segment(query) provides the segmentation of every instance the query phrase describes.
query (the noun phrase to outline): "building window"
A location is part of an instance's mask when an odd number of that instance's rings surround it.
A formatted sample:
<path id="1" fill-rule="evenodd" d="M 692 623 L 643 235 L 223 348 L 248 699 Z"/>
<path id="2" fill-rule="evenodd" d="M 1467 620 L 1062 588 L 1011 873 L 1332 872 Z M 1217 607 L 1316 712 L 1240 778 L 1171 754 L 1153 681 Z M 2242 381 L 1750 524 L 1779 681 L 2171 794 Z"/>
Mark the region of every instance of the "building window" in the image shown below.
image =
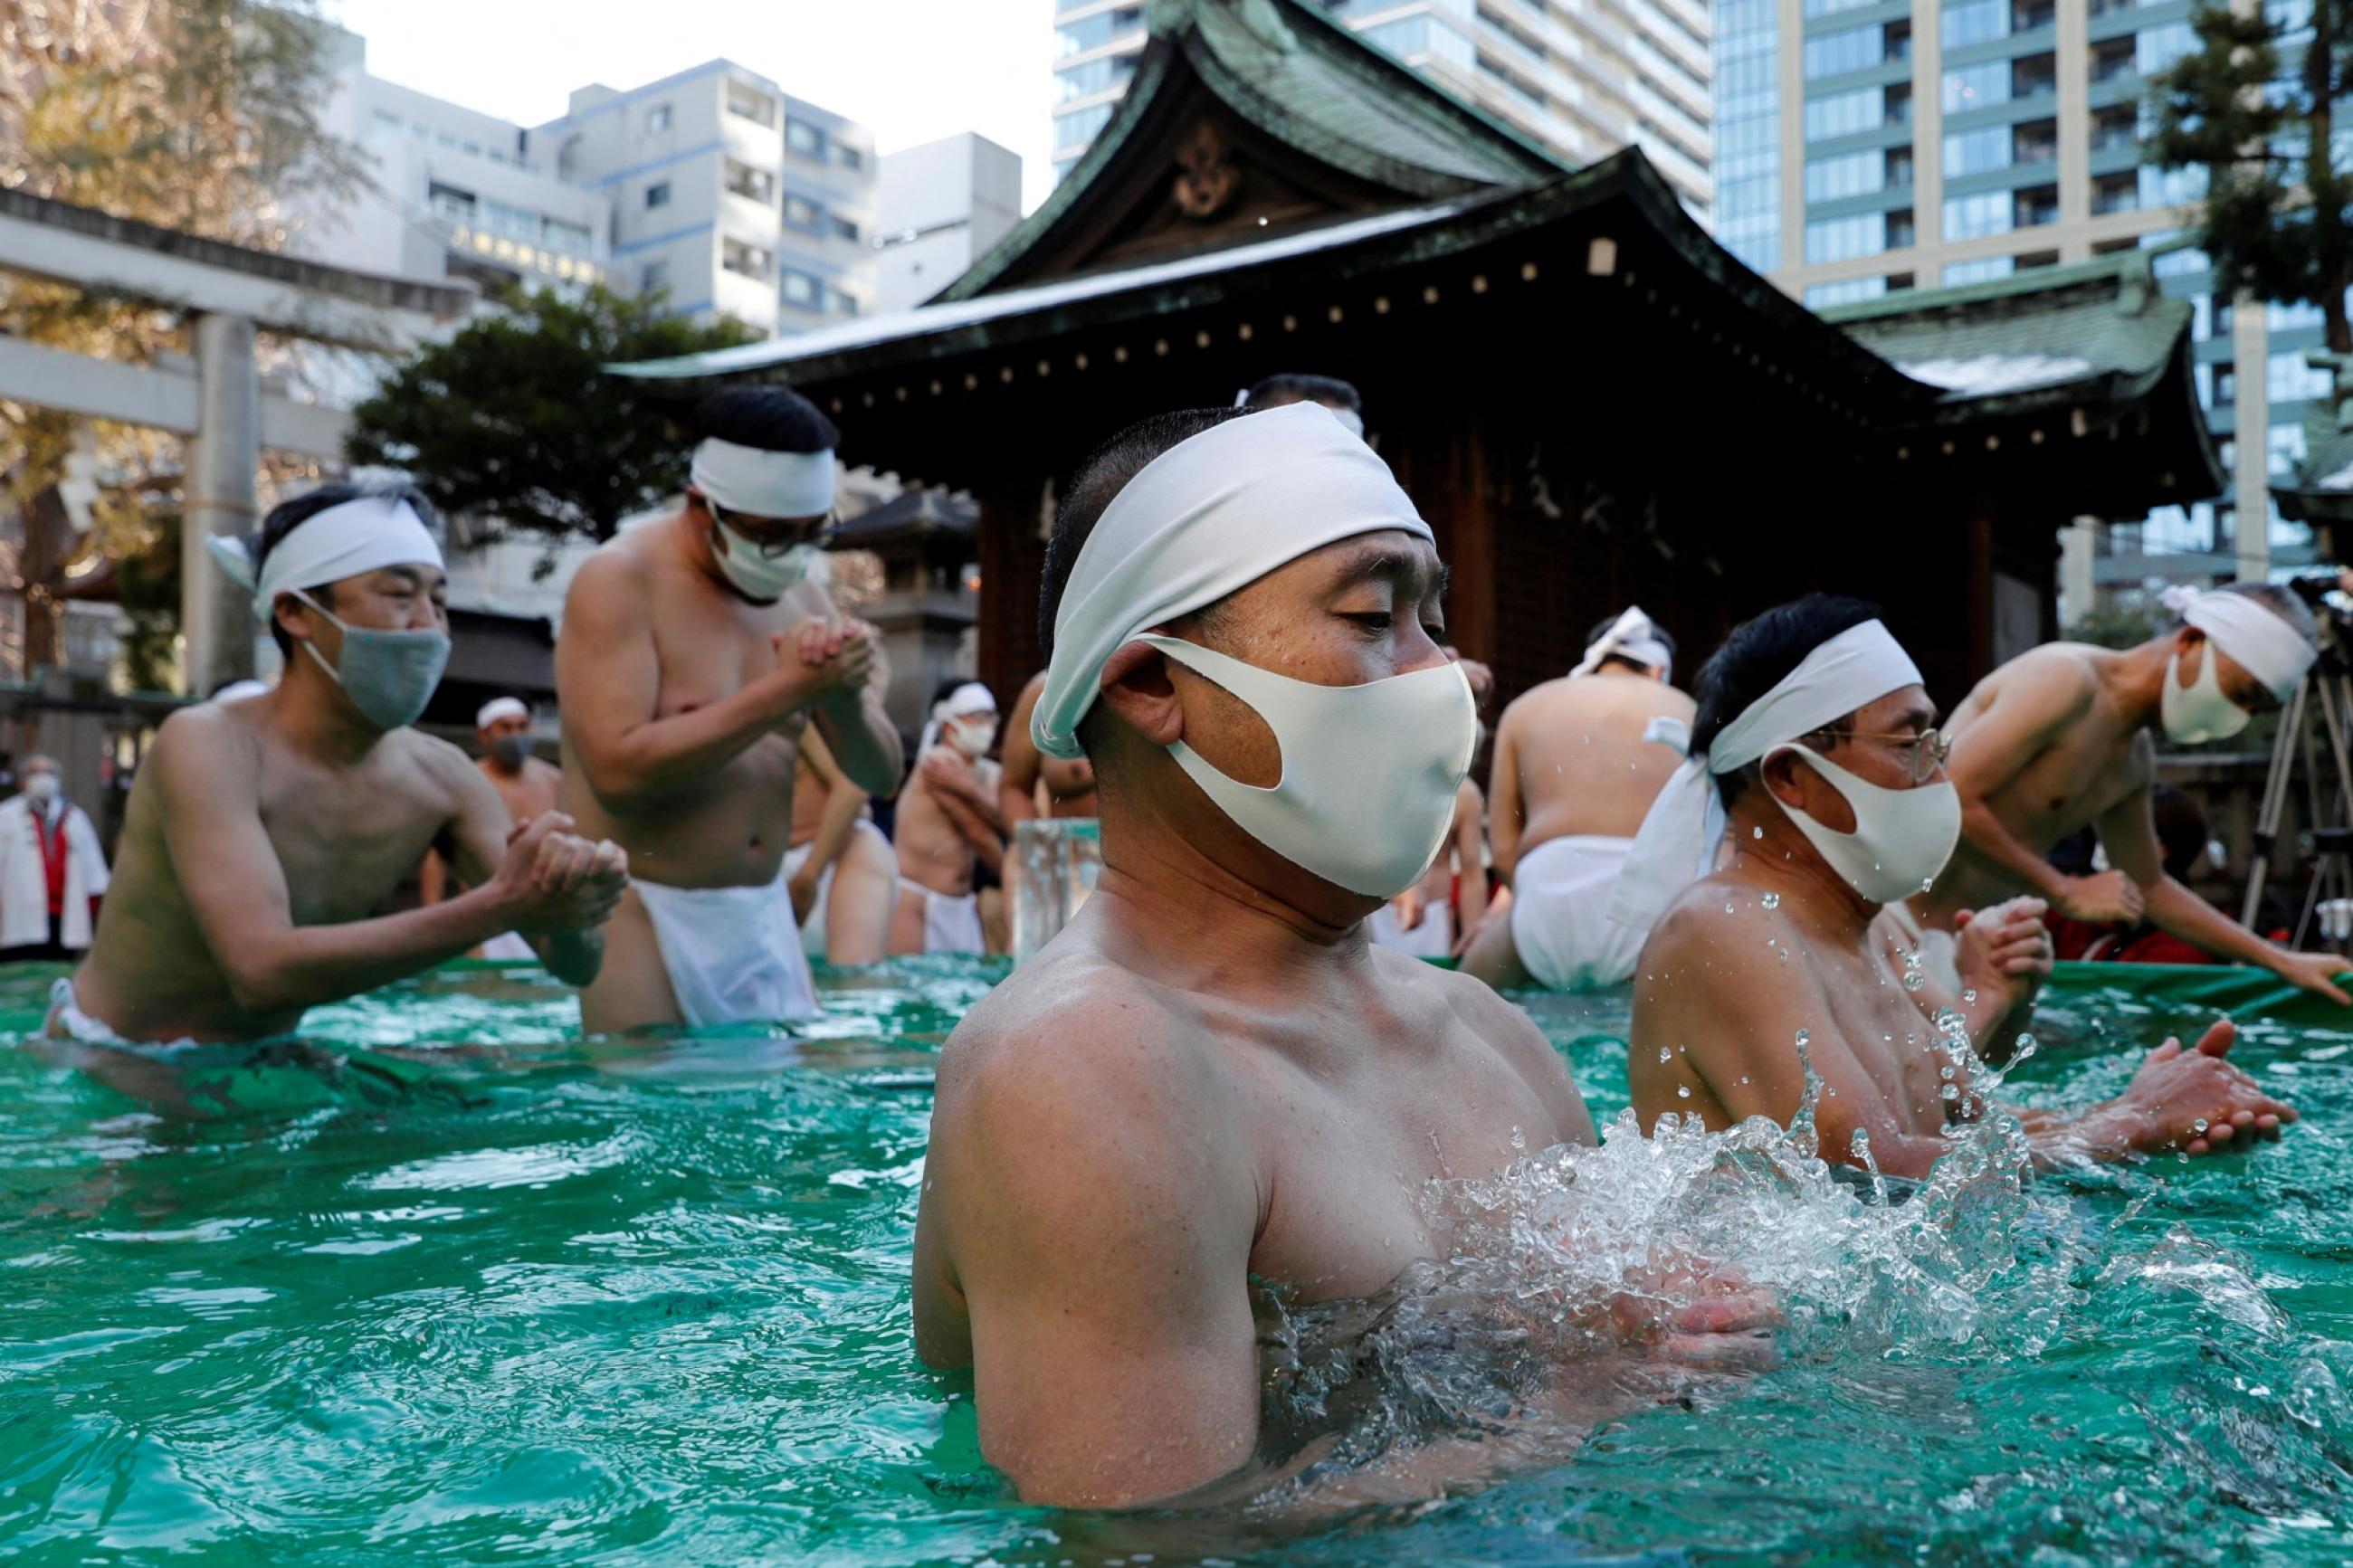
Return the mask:
<path id="1" fill-rule="evenodd" d="M 806 309 L 818 309 L 824 296 L 824 286 L 817 279 L 797 271 L 787 269 L 781 275 L 780 296 L 786 302 Z"/>
<path id="2" fill-rule="evenodd" d="M 1884 164 L 1883 182 L 1887 187 L 1897 188 L 1912 185 L 1915 176 L 1915 160 L 1913 149 L 1909 145 L 1886 149 L 1883 154 Z"/>
<path id="3" fill-rule="evenodd" d="M 2059 207 L 2058 191 L 2054 184 L 2023 188 L 2013 193 L 2014 226 L 2021 228 L 2046 226 L 2058 222 Z"/>
<path id="4" fill-rule="evenodd" d="M 855 243 L 860 237 L 860 227 L 855 221 L 834 214 L 831 218 L 832 232 L 836 237 Z"/>
<path id="5" fill-rule="evenodd" d="M 1949 115 L 2007 102 L 2010 95 L 2012 68 L 2010 61 L 2001 60 L 1969 66 L 1944 73 L 1940 98 L 1944 110 Z"/>
<path id="6" fill-rule="evenodd" d="M 742 83 L 731 81 L 728 88 L 727 107 L 730 113 L 765 127 L 773 127 L 777 123 L 778 107 L 776 100 L 767 94 Z"/>
<path id="7" fill-rule="evenodd" d="M 658 133 L 671 131 L 674 121 L 673 105 L 662 102 L 649 109 L 645 117 L 645 131 L 649 133 Z"/>
<path id="8" fill-rule="evenodd" d="M 1996 192 L 1945 200 L 1943 214 L 1942 238 L 1948 242 L 2009 232 L 2013 225 L 2013 208 L 2010 192 Z"/>
<path id="9" fill-rule="evenodd" d="M 852 171 L 863 170 L 863 154 L 860 149 L 844 143 L 836 143 L 834 149 L 836 162 L 843 168 Z"/>
<path id="10" fill-rule="evenodd" d="M 667 289 L 670 285 L 670 268 L 668 261 L 659 259 L 645 263 L 639 273 L 639 292 L 650 294 Z"/>
<path id="11" fill-rule="evenodd" d="M 2010 63 L 2011 79 L 2010 97 L 2014 100 L 2056 94 L 2056 75 L 2055 54 L 2044 53 L 2017 58 Z"/>
<path id="12" fill-rule="evenodd" d="M 1426 55 L 1444 58 L 1467 70 L 1475 63 L 1475 48 L 1469 37 L 1435 16 L 1419 15 L 1364 28 L 1358 37 L 1402 60 Z M 1111 57 L 1125 63 L 1120 79 L 1132 75 L 1136 56 Z"/>
<path id="13" fill-rule="evenodd" d="M 670 202 L 671 189 L 670 182 L 664 181 L 647 185 L 644 194 L 644 205 L 649 210 L 667 206 Z"/>
<path id="14" fill-rule="evenodd" d="M 2103 84 L 2133 75 L 2136 70 L 2136 39 L 2128 37 L 2107 40 L 2094 44 L 2092 50 L 2089 75 L 2093 85 Z"/>
<path id="15" fill-rule="evenodd" d="M 2116 174 L 2103 175 L 2094 180 L 2089 211 L 2094 216 L 2135 210 L 2139 205 L 2139 184 L 2137 172 L 2128 171 Z"/>
<path id="16" fill-rule="evenodd" d="M 754 280 L 765 282 L 774 276 L 774 255 L 766 249 L 730 237 L 723 241 L 722 264 L 724 269 Z"/>
<path id="17" fill-rule="evenodd" d="M 1946 136 L 1943 142 L 1942 172 L 1947 180 L 2009 167 L 2011 158 L 2013 135 L 2010 128 L 1998 126 Z"/>
<path id="18" fill-rule="evenodd" d="M 1891 210 L 1886 216 L 1886 249 L 1896 250 L 1909 248 L 1916 243 L 1916 228 L 1914 212 L 1910 207 Z"/>
<path id="19" fill-rule="evenodd" d="M 2331 390 L 2331 377 L 2327 372 L 2315 368 L 2307 363 L 2303 350 L 2269 353 L 2266 363 L 2266 389 L 2272 405 L 2327 397 Z"/>
<path id="20" fill-rule="evenodd" d="M 1808 307 L 1817 309 L 1880 298 L 1887 292 L 1887 279 L 1876 276 L 1809 287 L 1805 291 L 1804 301 Z"/>
<path id="21" fill-rule="evenodd" d="M 1828 263 L 1880 253 L 1886 248 L 1886 214 L 1870 214 L 1862 216 L 1808 223 L 1805 233 L 1805 258 L 1808 264 Z"/>
<path id="22" fill-rule="evenodd" d="M 1872 88 L 1806 100 L 1804 110 L 1804 131 L 1806 141 L 1824 141 L 1878 128 L 1883 122 L 1884 94 L 1882 89 Z"/>
<path id="23" fill-rule="evenodd" d="M 1804 74 L 1809 80 L 1878 66 L 1883 59 L 1883 28 L 1876 24 L 1822 34 L 1806 39 L 1803 53 Z"/>
<path id="24" fill-rule="evenodd" d="M 2010 30 L 2013 36 L 2031 32 L 2052 26 L 2055 20 L 2055 0 L 2012 0 Z"/>
<path id="25" fill-rule="evenodd" d="M 428 184 L 428 205 L 437 216 L 451 221 L 471 223 L 474 219 L 478 203 L 473 193 L 438 182 Z"/>
<path id="26" fill-rule="evenodd" d="M 815 204 L 802 197 L 787 194 L 785 199 L 783 209 L 784 221 L 794 227 L 812 232 L 820 232 L 824 226 L 825 215 Z"/>
<path id="27" fill-rule="evenodd" d="M 1808 160 L 1805 168 L 1805 197 L 1809 203 L 1831 202 L 1874 193 L 1883 188 L 1887 161 L 1884 151 L 1873 150 Z"/>
<path id="28" fill-rule="evenodd" d="M 776 175 L 770 172 L 729 159 L 725 167 L 725 184 L 731 193 L 765 207 L 774 205 L 776 195 Z"/>
<path id="29" fill-rule="evenodd" d="M 1066 102 L 1100 93 L 1123 85 L 1132 79 L 1140 56 L 1132 53 L 1098 58 L 1066 67 L 1055 75 L 1057 102 Z M 1380 47 L 1402 55 L 1379 35 L 1402 26 L 1426 25 L 1426 18 L 1417 17 L 1405 22 L 1367 29 L 1362 37 Z"/>
<path id="30" fill-rule="evenodd" d="M 2024 165 L 2056 162 L 2057 131 L 2055 121 L 2044 120 L 2021 123 L 2012 129 L 2011 163 Z"/>
<path id="31" fill-rule="evenodd" d="M 2008 35 L 2010 19 L 2010 0 L 1948 0 L 1943 8 L 1940 33 L 1943 47 L 1948 49 L 1995 40 Z"/>
<path id="32" fill-rule="evenodd" d="M 2306 452 L 2306 431 L 2301 424 L 2269 426 L 2266 434 L 2267 461 L 2268 472 L 2276 479 L 2290 476 L 2303 460 Z"/>
<path id="33" fill-rule="evenodd" d="M 2168 24 L 2138 34 L 2134 47 L 2134 65 L 2141 76 L 2153 76 L 2168 69 L 2184 56 L 2194 51 L 2197 46 L 2195 35 L 2190 24 L 2185 21 Z"/>
<path id="34" fill-rule="evenodd" d="M 543 217 L 540 238 L 545 245 L 576 252 L 586 252 L 592 247 L 594 236 L 588 227 L 551 217 Z"/>
<path id="35" fill-rule="evenodd" d="M 2007 256 L 1948 264 L 1941 269 L 1941 282 L 1944 287 L 1956 287 L 2009 277 L 2013 272 L 2013 260 Z"/>
<path id="36" fill-rule="evenodd" d="M 1057 115 L 1054 121 L 1056 150 L 1083 147 L 1108 123 L 1113 106 L 1104 104 L 1072 112 Z"/>
<path id="37" fill-rule="evenodd" d="M 791 151 L 803 157 L 821 161 L 826 157 L 827 138 L 820 129 L 806 121 L 788 118 L 786 123 L 786 143 Z"/>
<path id="38" fill-rule="evenodd" d="M 859 312 L 859 302 L 853 295 L 839 289 L 830 289 L 828 295 L 828 307 L 831 313 L 843 316 L 856 316 Z"/>
<path id="39" fill-rule="evenodd" d="M 1115 38 L 1142 30 L 1144 24 L 1143 9 L 1139 5 L 1116 8 L 1062 26 L 1057 29 L 1057 58 L 1065 58 L 1102 47 Z"/>

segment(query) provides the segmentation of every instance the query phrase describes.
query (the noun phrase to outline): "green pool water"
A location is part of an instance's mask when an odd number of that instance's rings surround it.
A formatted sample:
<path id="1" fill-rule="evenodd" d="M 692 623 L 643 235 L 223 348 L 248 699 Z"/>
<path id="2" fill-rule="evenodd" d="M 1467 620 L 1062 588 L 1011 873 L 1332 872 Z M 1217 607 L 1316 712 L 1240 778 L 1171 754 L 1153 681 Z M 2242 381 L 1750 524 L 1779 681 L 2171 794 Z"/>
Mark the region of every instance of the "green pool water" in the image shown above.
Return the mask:
<path id="1" fill-rule="evenodd" d="M 1768 1274 L 1788 1257 L 1794 1319 L 1780 1367 L 1705 1394 L 1617 1415 L 1579 1447 L 1466 1498 L 1298 1523 L 1256 1514 L 1092 1520 L 1017 1507 L 977 1456 L 966 1380 L 923 1372 L 910 1351 L 906 1273 L 936 1045 L 997 971 L 931 963 L 827 984 L 831 1016 L 797 1041 L 757 1031 L 645 1047 L 579 1043 L 571 999 L 533 973 L 458 971 L 312 1016 L 317 1037 L 359 1049 L 446 1048 L 405 1090 L 373 1077 L 258 1117 L 168 1123 L 25 1050 L 0 1048 L 0 1559 L 16 1563 L 981 1562 L 2345 1563 L 2353 1542 L 2353 1024 L 2291 1005 L 2247 1026 L 2242 1059 L 2306 1112 L 2283 1145 L 2252 1156 L 2042 1181 L 2031 1192 L 1873 1208 L 1854 1187 L 1759 1176 L 1736 1150 L 1673 1212 Z M 2079 973 L 2055 990 L 2017 1093 L 2042 1104 L 2084 1103 L 2121 1086 L 2128 1052 L 2213 1005 L 2263 1009 L 2253 987 L 2178 976 L 2116 992 Z M 1625 1102 L 1622 1004 L 1607 997 L 1529 1000 L 1605 1123 Z M 1629 1143 L 1579 1175 L 1585 1203 L 1659 1178 Z M 37 1028 L 46 975 L 0 979 L 0 1031 Z M 1850 1291 L 1829 1266 L 1842 1247 L 1871 1257 L 1872 1292 Z M 1972 1300 L 1947 1295 L 1957 1248 L 1971 1252 Z M 1559 1214 L 1556 1186 L 1528 1215 Z"/>

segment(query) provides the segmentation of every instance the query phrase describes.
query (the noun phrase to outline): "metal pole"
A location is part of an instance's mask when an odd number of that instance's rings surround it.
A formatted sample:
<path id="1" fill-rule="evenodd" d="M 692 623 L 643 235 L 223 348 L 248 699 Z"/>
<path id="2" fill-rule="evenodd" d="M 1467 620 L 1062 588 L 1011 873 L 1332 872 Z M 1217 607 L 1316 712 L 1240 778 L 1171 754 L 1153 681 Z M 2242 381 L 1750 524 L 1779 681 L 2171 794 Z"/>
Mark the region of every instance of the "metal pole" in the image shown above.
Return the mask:
<path id="1" fill-rule="evenodd" d="M 212 535 L 249 532 L 257 519 L 259 447 L 259 390 L 253 321 L 232 315 L 207 314 L 196 317 L 194 331 L 199 378 L 199 428 L 188 446 L 183 530 L 182 619 L 185 650 L 184 678 L 187 692 L 202 698 L 223 681 L 251 675 L 253 632 L 248 593 L 220 574 L 206 545 Z"/>
<path id="2" fill-rule="evenodd" d="M 2293 774 L 2295 753 L 2306 732 L 2306 710 L 2314 681 L 2323 678 L 2315 673 L 2297 687 L 2282 714 L 2274 752 L 2258 810 L 2253 845 L 2253 854 L 2240 923 L 2253 930 L 2267 877 Z"/>

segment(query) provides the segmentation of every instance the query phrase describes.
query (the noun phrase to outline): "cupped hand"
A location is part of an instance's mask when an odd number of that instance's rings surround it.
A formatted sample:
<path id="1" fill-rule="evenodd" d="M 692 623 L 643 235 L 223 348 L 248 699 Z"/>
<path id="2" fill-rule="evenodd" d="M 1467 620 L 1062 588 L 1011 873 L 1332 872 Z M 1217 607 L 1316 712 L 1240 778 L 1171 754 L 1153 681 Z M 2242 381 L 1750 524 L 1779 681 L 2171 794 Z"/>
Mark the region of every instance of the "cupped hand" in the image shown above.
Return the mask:
<path id="1" fill-rule="evenodd" d="M 2044 921 L 2049 906 L 2040 899 L 2020 898 L 1979 910 L 1963 911 L 1955 919 L 1958 940 L 1955 961 L 1965 989 L 1990 989 L 2006 994 L 2014 1005 L 2030 998 L 2052 972 L 2054 948 Z"/>
<path id="2" fill-rule="evenodd" d="M 771 635 L 776 676 L 787 684 L 802 706 L 861 689 L 873 670 L 878 634 L 870 624 L 852 618 L 809 617 L 787 631 Z"/>
<path id="3" fill-rule="evenodd" d="M 605 923 L 628 885 L 627 853 L 610 841 L 585 839 L 573 832 L 574 818 L 550 811 L 514 830 L 495 881 L 514 909 L 513 928 L 523 932 L 590 930 Z"/>
<path id="4" fill-rule="evenodd" d="M 2337 982 L 2353 973 L 2353 963 L 2337 954 L 2323 952 L 2288 952 L 2282 955 L 2282 977 L 2301 989 L 2324 997 L 2340 1006 L 2353 1005 L 2353 999 Z"/>
<path id="5" fill-rule="evenodd" d="M 2169 1039 L 2148 1055 L 2115 1107 L 2130 1117 L 2129 1132 L 2134 1148 L 2151 1152 L 2177 1150 L 2191 1154 L 2209 1154 L 2239 1144 L 2274 1139 L 2298 1117 L 2292 1106 L 2263 1092 L 2253 1078 L 2226 1058 L 2235 1040 L 2235 1025 L 2225 1019 L 2213 1025 L 2192 1049 L 2185 1049 L 2178 1039 Z"/>

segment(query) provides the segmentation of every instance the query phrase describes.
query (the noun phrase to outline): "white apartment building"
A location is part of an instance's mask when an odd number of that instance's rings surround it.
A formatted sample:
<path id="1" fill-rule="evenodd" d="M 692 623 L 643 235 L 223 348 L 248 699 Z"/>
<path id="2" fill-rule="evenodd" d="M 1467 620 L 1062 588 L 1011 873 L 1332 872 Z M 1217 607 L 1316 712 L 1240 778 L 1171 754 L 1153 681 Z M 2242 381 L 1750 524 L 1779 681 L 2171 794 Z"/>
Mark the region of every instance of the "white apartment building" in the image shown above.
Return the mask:
<path id="1" fill-rule="evenodd" d="M 1709 222 L 1713 210 L 1712 12 L 1701 0 L 1294 0 L 1334 18 L 1419 72 L 1555 151 L 1572 166 L 1591 163 L 1630 145 L 1641 146 L 1697 217 Z M 1055 0 L 1057 108 L 1054 111 L 1054 169 L 1058 180 L 1074 165 L 1124 95 L 1147 39 L 1145 0 Z"/>
<path id="2" fill-rule="evenodd" d="M 611 258 L 617 286 L 627 291 L 667 290 L 674 310 L 686 315 L 731 315 L 766 333 L 790 332 L 872 310 L 877 162 L 871 133 L 839 116 L 787 95 L 774 81 L 729 60 L 718 59 L 627 92 L 596 84 L 574 91 L 567 114 L 531 132 L 531 153 L 559 178 L 592 191 L 611 204 Z"/>
<path id="3" fill-rule="evenodd" d="M 878 210 L 880 218 L 874 292 L 876 310 L 886 312 L 913 308 L 932 297 L 998 242 L 1020 219 L 1022 164 L 1018 155 L 984 137 L 967 132 L 885 155 L 881 162 Z"/>
<path id="4" fill-rule="evenodd" d="M 298 232 L 295 249 L 318 259 L 359 270 L 436 280 L 452 277 L 470 279 L 490 294 L 512 282 L 558 286 L 604 281 L 609 273 L 611 214 L 607 199 L 532 163 L 526 132 L 512 122 L 371 76 L 365 68 L 365 40 L 338 28 L 336 71 L 322 118 L 326 130 L 358 145 L 370 163 L 373 187 L 333 210 L 309 214 Z"/>

